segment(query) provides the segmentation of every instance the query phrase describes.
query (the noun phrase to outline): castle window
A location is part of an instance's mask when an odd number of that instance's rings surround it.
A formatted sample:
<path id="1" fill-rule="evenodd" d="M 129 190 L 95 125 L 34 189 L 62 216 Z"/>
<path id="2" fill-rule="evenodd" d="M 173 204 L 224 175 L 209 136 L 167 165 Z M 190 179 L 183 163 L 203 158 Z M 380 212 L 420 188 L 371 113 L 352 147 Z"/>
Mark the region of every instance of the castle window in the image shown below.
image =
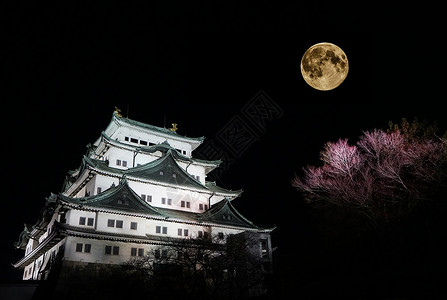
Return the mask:
<path id="1" fill-rule="evenodd" d="M 203 204 L 200 203 L 199 206 L 199 210 L 203 210 Z"/>
<path id="2" fill-rule="evenodd" d="M 170 205 L 172 205 L 172 199 L 168 198 L 167 200 L 167 204 Z"/>
<path id="3" fill-rule="evenodd" d="M 181 201 L 181 207 L 191 208 L 190 207 L 190 202 L 188 201 Z"/>
<path id="4" fill-rule="evenodd" d="M 223 238 L 224 240 L 224 236 L 223 232 L 218 232 L 218 239 L 222 240 Z"/>
<path id="5" fill-rule="evenodd" d="M 134 138 L 131 138 L 130 141 L 134 143 L 138 143 L 138 139 Z"/>
<path id="6" fill-rule="evenodd" d="M 167 233 L 167 227 L 161 226 L 156 226 L 156 233 L 168 234 Z"/>
<path id="7" fill-rule="evenodd" d="M 116 161 L 116 165 L 119 166 L 121 166 L 121 160 L 117 159 Z"/>
<path id="8" fill-rule="evenodd" d="M 117 228 L 123 228 L 123 221 L 121 220 L 116 220 L 116 225 L 115 223 L 116 227 Z"/>
<path id="9" fill-rule="evenodd" d="M 90 253 L 91 251 L 91 244 L 87 244 L 77 243 L 76 246 L 76 250 L 74 251 L 79 252 Z"/>
<path id="10" fill-rule="evenodd" d="M 88 218 L 87 221 L 87 225 L 89 226 L 93 226 L 94 224 L 94 218 Z"/>
<path id="11" fill-rule="evenodd" d="M 119 255 L 119 246 L 105 246 L 105 254 L 108 255 Z"/>
<path id="12" fill-rule="evenodd" d="M 77 243 L 76 246 L 76 252 L 82 252 L 83 248 L 83 244 L 81 243 Z"/>
<path id="13" fill-rule="evenodd" d="M 126 136 L 125 139 L 125 141 L 129 141 L 129 137 Z"/>
<path id="14" fill-rule="evenodd" d="M 115 220 L 111 219 L 108 219 L 108 221 L 107 226 L 110 227 L 115 227 Z"/>
<path id="15" fill-rule="evenodd" d="M 142 248 L 131 248 L 131 256 L 144 256 L 144 249 Z"/>
<path id="16" fill-rule="evenodd" d="M 79 220 L 79 225 L 85 225 L 86 223 L 86 218 L 84 217 L 80 217 Z"/>
<path id="17" fill-rule="evenodd" d="M 123 167 L 127 167 L 127 161 L 122 161 L 122 165 Z"/>
<path id="18" fill-rule="evenodd" d="M 145 145 L 147 145 L 147 141 L 141 140 L 140 139 L 140 144 Z"/>
<path id="19" fill-rule="evenodd" d="M 97 187 L 97 194 L 100 194 L 102 190 L 102 188 L 101 187 Z"/>
<path id="20" fill-rule="evenodd" d="M 188 236 L 189 232 L 189 231 L 188 229 L 184 229 L 178 228 L 178 236 L 183 236 L 181 235 Z"/>
<path id="21" fill-rule="evenodd" d="M 203 231 L 198 231 L 198 238 L 203 238 Z"/>
<path id="22" fill-rule="evenodd" d="M 145 194 L 141 194 L 141 198 L 145 201 L 146 201 L 146 195 Z"/>
<path id="23" fill-rule="evenodd" d="M 137 224 L 139 223 L 135 222 L 131 222 L 130 225 L 130 229 L 136 230 L 137 228 Z"/>
<path id="24" fill-rule="evenodd" d="M 161 203 L 164 204 L 166 204 L 166 198 L 162 197 L 161 199 Z"/>
<path id="25" fill-rule="evenodd" d="M 151 195 L 147 195 L 147 202 L 152 202 L 152 196 Z"/>

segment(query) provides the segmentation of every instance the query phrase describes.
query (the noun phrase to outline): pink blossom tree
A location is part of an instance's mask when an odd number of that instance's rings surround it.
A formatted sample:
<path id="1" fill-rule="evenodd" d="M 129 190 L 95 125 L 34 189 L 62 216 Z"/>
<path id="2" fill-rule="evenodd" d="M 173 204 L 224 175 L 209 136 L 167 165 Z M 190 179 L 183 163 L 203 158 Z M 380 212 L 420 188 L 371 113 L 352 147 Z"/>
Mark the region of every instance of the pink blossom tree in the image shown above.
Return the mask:
<path id="1" fill-rule="evenodd" d="M 292 184 L 298 191 L 302 192 L 305 200 L 310 203 L 325 203 L 353 209 L 367 216 L 376 225 L 387 223 L 393 220 L 399 219 L 411 211 L 420 204 L 440 200 L 437 191 L 446 185 L 447 177 L 447 137 L 437 137 L 431 127 L 417 122 L 409 123 L 404 118 L 401 126 L 390 123 L 389 131 L 377 129 L 364 132 L 355 144 L 349 144 L 348 139 L 341 139 L 334 143 L 330 142 L 326 143 L 320 154 L 321 166 L 304 166 L 302 176 L 297 176 L 292 180 Z"/>

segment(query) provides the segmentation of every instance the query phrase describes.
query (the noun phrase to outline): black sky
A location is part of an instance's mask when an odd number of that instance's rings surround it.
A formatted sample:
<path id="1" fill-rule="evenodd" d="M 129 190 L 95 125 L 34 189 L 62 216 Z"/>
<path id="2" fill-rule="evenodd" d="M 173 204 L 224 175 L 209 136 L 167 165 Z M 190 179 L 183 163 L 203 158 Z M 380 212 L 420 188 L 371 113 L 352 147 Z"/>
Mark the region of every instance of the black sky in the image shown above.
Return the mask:
<path id="1" fill-rule="evenodd" d="M 306 219 L 306 208 L 290 185 L 290 180 L 305 165 L 318 163 L 318 155 L 325 142 L 345 138 L 355 140 L 365 129 L 386 128 L 388 121 L 398 122 L 405 117 L 437 121 L 440 128 L 447 129 L 443 104 L 446 61 L 436 42 L 439 37 L 431 20 L 420 12 L 413 17 L 399 8 L 357 7 L 348 11 L 342 7 L 323 4 L 274 4 L 268 1 L 257 1 L 250 4 L 224 2 L 169 5 L 155 2 L 142 6 L 117 6 L 110 4 L 99 7 L 86 3 L 55 5 L 15 3 L 3 4 L 2 15 L 4 20 L 1 91 L 3 126 L 3 206 L 2 227 L 6 232 L 2 242 L 1 279 L 16 279 L 19 273 L 11 271 L 10 262 L 19 260 L 23 253 L 12 248 L 25 223 L 34 224 L 46 196 L 60 191 L 67 171 L 78 167 L 89 143 L 93 143 L 110 120 L 115 105 L 132 119 L 159 126 L 178 123 L 178 133 L 189 136 L 206 136 L 207 140 L 217 139 L 217 133 L 229 123 L 256 94 L 263 90 L 284 113 L 265 124 L 265 130 L 247 150 L 222 173 L 219 184 L 232 189 L 244 189 L 242 196 L 233 203 L 244 215 L 256 223 L 279 226 L 273 240 L 285 256 L 295 253 L 285 236 L 293 234 L 304 241 L 312 230 Z M 306 49 L 323 40 L 342 47 L 348 57 L 351 69 L 344 83 L 333 91 L 323 92 L 314 90 L 303 81 L 299 69 L 299 62 Z"/>

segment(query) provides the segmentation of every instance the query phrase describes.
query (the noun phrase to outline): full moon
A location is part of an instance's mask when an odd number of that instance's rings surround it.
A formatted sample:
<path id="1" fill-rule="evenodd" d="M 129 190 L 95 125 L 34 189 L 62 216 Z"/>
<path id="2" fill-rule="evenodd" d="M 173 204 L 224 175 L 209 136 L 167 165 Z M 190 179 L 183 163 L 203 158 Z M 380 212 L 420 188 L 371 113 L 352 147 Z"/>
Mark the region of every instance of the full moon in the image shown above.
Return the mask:
<path id="1" fill-rule="evenodd" d="M 335 45 L 330 43 L 319 43 L 310 47 L 304 54 L 301 61 L 301 72 L 304 79 L 310 86 L 318 90 L 326 91 L 334 89 L 340 85 L 346 78 L 349 69 L 347 56 L 342 49 Z"/>

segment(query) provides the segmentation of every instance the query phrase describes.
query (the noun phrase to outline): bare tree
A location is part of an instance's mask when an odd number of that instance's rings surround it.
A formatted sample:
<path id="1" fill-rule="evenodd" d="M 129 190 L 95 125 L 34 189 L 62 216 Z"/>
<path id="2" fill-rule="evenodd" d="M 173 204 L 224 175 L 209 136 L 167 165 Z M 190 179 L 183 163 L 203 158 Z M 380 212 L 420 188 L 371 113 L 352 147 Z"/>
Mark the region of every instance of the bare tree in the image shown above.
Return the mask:
<path id="1" fill-rule="evenodd" d="M 147 282 L 151 289 L 162 298 L 169 296 L 174 297 L 180 295 L 185 299 L 237 299 L 247 294 L 248 290 L 262 283 L 267 273 L 261 260 L 251 249 L 259 243 L 258 239 L 245 235 L 228 235 L 223 238 L 219 237 L 207 238 L 164 238 L 159 245 L 153 248 L 145 255 L 141 257 L 135 257 L 126 262 L 123 266 L 126 270 L 131 270 Z"/>
<path id="2" fill-rule="evenodd" d="M 390 124 L 390 130 L 386 131 L 377 129 L 363 133 L 356 144 L 350 145 L 346 139 L 341 139 L 334 143 L 328 142 L 320 154 L 323 164 L 319 166 L 306 166 L 303 170 L 303 176 L 293 178 L 292 185 L 304 194 L 305 200 L 311 203 L 323 202 L 356 210 L 367 216 L 376 225 L 398 219 L 405 215 L 422 202 L 433 201 L 435 192 L 441 187 L 445 188 L 447 173 L 447 139 L 436 136 L 427 129 L 422 136 L 418 130 L 422 125 L 411 125 L 405 120 L 402 126 Z"/>

